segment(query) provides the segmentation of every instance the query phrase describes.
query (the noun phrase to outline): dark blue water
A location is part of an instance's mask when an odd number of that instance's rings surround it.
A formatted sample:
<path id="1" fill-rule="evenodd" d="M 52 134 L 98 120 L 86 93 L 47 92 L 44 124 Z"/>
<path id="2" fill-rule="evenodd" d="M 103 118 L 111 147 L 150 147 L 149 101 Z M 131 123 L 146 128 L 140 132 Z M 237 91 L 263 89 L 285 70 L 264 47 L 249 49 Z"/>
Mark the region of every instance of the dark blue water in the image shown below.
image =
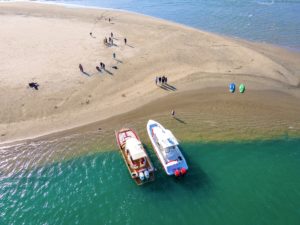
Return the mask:
<path id="1" fill-rule="evenodd" d="M 127 10 L 149 15 L 173 21 L 204 30 L 230 36 L 237 37 L 254 41 L 271 43 L 296 50 L 300 50 L 300 0 L 172 0 L 103 0 L 59 0 L 53 2 L 82 5 L 83 6 L 92 6 L 119 9 Z"/>

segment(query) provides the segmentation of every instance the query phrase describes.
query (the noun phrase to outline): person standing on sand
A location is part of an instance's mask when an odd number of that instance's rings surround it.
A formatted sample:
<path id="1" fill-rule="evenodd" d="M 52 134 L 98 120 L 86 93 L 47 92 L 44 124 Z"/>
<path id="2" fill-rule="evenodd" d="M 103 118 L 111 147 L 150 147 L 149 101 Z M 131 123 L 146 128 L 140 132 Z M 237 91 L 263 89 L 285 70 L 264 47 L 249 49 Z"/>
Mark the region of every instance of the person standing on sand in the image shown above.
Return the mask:
<path id="1" fill-rule="evenodd" d="M 113 38 L 113 33 L 111 31 L 111 38 Z"/>
<path id="2" fill-rule="evenodd" d="M 97 66 L 96 65 L 96 70 L 100 72 L 102 72 L 101 69 Z"/>
<path id="3" fill-rule="evenodd" d="M 172 117 L 176 116 L 175 115 L 175 110 L 172 110 L 171 113 Z"/>
<path id="4" fill-rule="evenodd" d="M 127 43 L 127 38 L 124 38 L 124 42 L 126 46 Z"/>
<path id="5" fill-rule="evenodd" d="M 83 67 L 80 63 L 79 65 L 79 68 L 82 73 L 84 72 Z"/>
<path id="6" fill-rule="evenodd" d="M 161 84 L 161 77 L 158 78 L 159 84 Z"/>
<path id="7" fill-rule="evenodd" d="M 167 77 L 165 77 L 165 82 L 167 85 Z"/>
<path id="8" fill-rule="evenodd" d="M 155 82 L 156 86 L 158 82 L 158 77 L 156 75 Z"/>
<path id="9" fill-rule="evenodd" d="M 116 53 L 113 53 L 113 57 L 115 60 L 116 56 Z"/>

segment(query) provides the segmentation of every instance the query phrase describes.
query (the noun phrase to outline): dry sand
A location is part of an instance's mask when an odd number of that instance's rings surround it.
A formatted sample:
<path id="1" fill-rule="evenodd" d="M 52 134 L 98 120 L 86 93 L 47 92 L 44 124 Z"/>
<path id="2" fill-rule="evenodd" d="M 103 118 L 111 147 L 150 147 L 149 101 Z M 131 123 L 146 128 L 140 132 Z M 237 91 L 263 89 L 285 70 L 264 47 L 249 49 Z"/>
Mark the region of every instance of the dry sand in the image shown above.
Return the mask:
<path id="1" fill-rule="evenodd" d="M 99 122 L 74 130 L 95 129 L 101 125 L 103 129 L 117 129 L 125 125 L 133 125 L 138 128 L 142 128 L 150 117 L 164 120 L 166 124 L 185 133 L 181 138 L 212 140 L 222 140 L 238 138 L 253 139 L 260 135 L 267 136 L 279 135 L 288 132 L 300 134 L 300 55 L 272 46 L 247 42 L 219 36 L 158 19 L 126 12 L 65 7 L 54 5 L 18 2 L 18 3 L 0 3 L 0 47 L 1 51 L 0 58 L 0 142 L 3 143 L 40 136 L 77 127 L 97 121 Z M 246 84 L 246 92 L 230 94 L 227 87 L 230 82 Z M 170 86 L 162 89 L 154 84 L 155 76 L 166 75 Z M 115 46 L 108 47 L 103 44 L 104 36 L 108 37 L 113 31 Z M 102 60 L 109 72 L 100 73 L 95 68 Z M 34 90 L 28 87 L 29 82 L 39 82 L 39 90 Z M 171 109 L 176 109 L 177 120 L 169 116 Z M 88 75 L 81 73 L 78 68 L 80 62 Z M 124 45 L 124 37 L 128 38 L 128 45 Z M 117 60 L 111 57 L 115 52 Z M 111 67 L 117 66 L 118 70 Z"/>

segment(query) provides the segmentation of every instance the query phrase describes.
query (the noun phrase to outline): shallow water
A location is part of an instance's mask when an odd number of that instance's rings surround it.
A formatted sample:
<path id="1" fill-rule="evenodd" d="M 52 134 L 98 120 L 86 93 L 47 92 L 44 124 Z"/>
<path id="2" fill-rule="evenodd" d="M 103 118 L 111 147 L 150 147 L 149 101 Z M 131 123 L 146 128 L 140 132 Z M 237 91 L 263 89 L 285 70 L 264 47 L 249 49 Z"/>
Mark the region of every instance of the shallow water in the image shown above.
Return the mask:
<path id="1" fill-rule="evenodd" d="M 100 0 L 58 0 L 56 1 L 49 1 L 70 4 L 75 4 L 85 6 L 93 6 L 127 10 L 149 15 L 173 21 L 208 31 L 235 37 L 261 42 L 265 42 L 274 44 L 300 51 L 300 0 L 212 0 L 208 1 L 202 0 L 176 0 L 172 1 L 168 0 Z"/>
<path id="2" fill-rule="evenodd" d="M 131 179 L 121 156 L 117 150 L 97 153 L 97 149 L 90 149 L 91 153 L 77 157 L 38 165 L 9 172 L 5 172 L 7 167 L 17 167 L 18 161 L 14 154 L 10 154 L 9 148 L 1 148 L 1 156 L 0 167 L 0 224 L 174 224 L 230 224 L 234 225 L 271 224 L 275 225 L 284 224 L 300 224 L 300 139 L 281 139 L 283 140 L 230 143 L 182 143 L 182 149 L 189 163 L 190 171 L 182 181 L 166 176 L 151 148 L 147 148 L 157 170 L 155 182 L 142 186 L 137 186 Z M 46 154 L 23 150 L 37 160 Z M 75 150 L 76 146 L 70 147 L 67 140 L 65 152 Z M 22 164 L 26 166 L 26 161 L 21 160 Z M 17 157 L 23 158 L 21 153 Z"/>

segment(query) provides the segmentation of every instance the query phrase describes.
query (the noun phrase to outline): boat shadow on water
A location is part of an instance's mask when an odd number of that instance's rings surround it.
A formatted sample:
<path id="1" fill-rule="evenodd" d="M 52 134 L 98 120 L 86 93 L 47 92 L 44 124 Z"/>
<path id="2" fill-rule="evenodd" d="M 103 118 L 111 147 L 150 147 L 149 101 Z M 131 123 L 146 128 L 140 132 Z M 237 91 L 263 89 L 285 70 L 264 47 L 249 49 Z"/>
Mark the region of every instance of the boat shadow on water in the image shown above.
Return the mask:
<path id="1" fill-rule="evenodd" d="M 187 163 L 189 167 L 188 174 L 183 177 L 176 178 L 175 176 L 168 176 L 165 172 L 155 154 L 151 149 L 150 151 L 148 146 L 145 146 L 146 149 L 156 169 L 155 176 L 155 181 L 145 185 L 145 189 L 150 191 L 161 192 L 168 192 L 173 189 L 185 191 L 200 192 L 206 192 L 212 189 L 212 183 L 205 171 L 201 167 L 197 162 L 190 158 L 188 154 L 184 153 Z M 182 152 L 182 147 L 181 150 Z"/>

